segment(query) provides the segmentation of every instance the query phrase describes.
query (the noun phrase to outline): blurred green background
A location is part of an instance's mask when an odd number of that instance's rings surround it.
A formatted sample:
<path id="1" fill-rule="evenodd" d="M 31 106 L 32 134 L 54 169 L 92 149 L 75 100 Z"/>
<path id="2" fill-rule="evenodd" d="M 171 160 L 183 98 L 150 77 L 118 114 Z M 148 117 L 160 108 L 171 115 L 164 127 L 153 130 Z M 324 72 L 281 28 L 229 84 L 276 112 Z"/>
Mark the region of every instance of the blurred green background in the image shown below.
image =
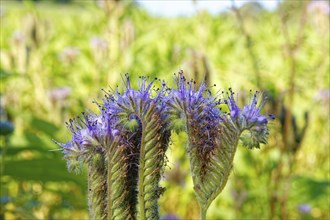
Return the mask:
<path id="1" fill-rule="evenodd" d="M 136 87 L 138 76 L 143 75 L 165 79 L 171 87 L 173 80 L 173 74 L 182 69 L 189 78 L 194 78 L 199 84 L 204 78 L 211 85 L 216 84 L 215 90 L 231 87 L 238 93 L 241 105 L 249 99 L 249 89 L 265 91 L 270 99 L 264 111 L 275 114 L 276 120 L 271 122 L 269 143 L 260 149 L 251 151 L 239 146 L 233 171 L 225 189 L 211 206 L 208 213 L 208 219 L 330 219 L 329 140 L 330 125 L 329 44 L 329 1 L 281 1 L 276 9 L 267 12 L 259 3 L 248 2 L 214 15 L 199 9 L 191 16 L 163 17 L 152 15 L 134 1 L 54 1 L 1 1 L 1 45 L 0 49 L 1 111 L 1 172 L 0 219 L 87 219 L 86 174 L 75 175 L 68 172 L 60 151 L 52 138 L 66 143 L 71 137 L 63 122 L 87 109 L 97 111 L 97 106 L 91 102 L 102 99 L 102 88 L 122 86 L 121 75 L 129 73 Z M 166 219 L 199 219 L 199 208 L 194 196 L 188 161 L 185 155 L 185 133 L 172 134 L 172 143 L 168 152 L 168 161 L 162 184 L 167 189 L 160 200 L 160 213 Z M 215 1 L 215 7 L 225 1 Z"/>

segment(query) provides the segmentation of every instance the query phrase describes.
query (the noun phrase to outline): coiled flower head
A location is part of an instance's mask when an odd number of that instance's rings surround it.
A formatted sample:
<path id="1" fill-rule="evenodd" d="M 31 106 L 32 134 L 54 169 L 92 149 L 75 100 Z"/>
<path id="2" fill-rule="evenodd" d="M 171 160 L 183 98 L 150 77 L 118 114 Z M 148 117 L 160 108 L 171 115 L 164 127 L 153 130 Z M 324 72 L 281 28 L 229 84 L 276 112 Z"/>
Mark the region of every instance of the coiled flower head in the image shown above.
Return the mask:
<path id="1" fill-rule="evenodd" d="M 258 147 L 260 143 L 266 143 L 268 134 L 268 120 L 274 116 L 266 117 L 260 113 L 266 99 L 262 98 L 259 105 L 257 105 L 260 97 L 259 91 L 255 93 L 250 103 L 241 108 L 236 103 L 234 93 L 231 88 L 226 92 L 218 93 L 213 96 L 210 90 L 203 82 L 197 89 L 193 80 L 187 81 L 182 71 L 175 78 L 177 88 L 172 90 L 167 98 L 168 112 L 171 116 L 172 121 L 183 121 L 178 125 L 183 125 L 181 129 L 186 131 L 188 135 L 188 141 L 187 152 L 190 160 L 191 170 L 196 196 L 202 209 L 206 210 L 214 199 L 223 189 L 228 179 L 233 164 L 233 160 L 238 143 L 241 138 L 243 145 L 249 148 Z M 229 112 L 221 111 L 224 104 Z M 179 123 L 172 123 L 173 127 Z"/>
<path id="2" fill-rule="evenodd" d="M 267 99 L 264 94 L 257 91 L 252 95 L 251 99 L 249 104 L 245 105 L 242 109 L 237 106 L 234 96 L 234 93 L 230 87 L 229 92 L 229 96 L 227 92 L 227 98 L 224 102 L 229 106 L 231 119 L 237 126 L 242 134 L 240 138 L 242 144 L 250 149 L 255 148 L 259 148 L 260 143 L 266 144 L 269 133 L 268 125 L 269 121 L 274 119 L 274 115 L 270 114 L 266 116 L 260 113 L 266 103 Z"/>

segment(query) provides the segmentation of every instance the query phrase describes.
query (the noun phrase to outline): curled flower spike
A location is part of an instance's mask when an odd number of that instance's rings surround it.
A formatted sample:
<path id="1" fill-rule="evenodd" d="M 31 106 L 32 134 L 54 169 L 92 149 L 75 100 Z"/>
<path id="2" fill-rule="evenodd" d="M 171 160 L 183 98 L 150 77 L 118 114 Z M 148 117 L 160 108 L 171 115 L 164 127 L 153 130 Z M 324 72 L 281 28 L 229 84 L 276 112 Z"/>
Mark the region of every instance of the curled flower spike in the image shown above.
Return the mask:
<path id="1" fill-rule="evenodd" d="M 105 145 L 112 138 L 111 133 L 105 129 L 105 127 L 100 125 L 101 122 L 99 117 L 93 114 L 87 114 L 83 113 L 82 116 L 75 119 L 71 119 L 67 125 L 72 134 L 72 140 L 64 144 L 60 144 L 62 147 L 64 155 L 64 159 L 66 159 L 69 170 L 79 172 L 83 164 L 87 164 L 88 172 L 88 195 L 90 214 L 90 218 L 106 219 L 106 209 L 107 205 L 106 201 L 107 187 L 106 179 L 102 178 L 107 174 L 105 163 L 106 152 Z"/>
<path id="2" fill-rule="evenodd" d="M 157 200 L 162 190 L 158 185 L 161 175 L 164 162 L 165 152 L 168 146 L 170 131 L 167 122 L 167 116 L 163 112 L 165 105 L 163 99 L 166 85 L 162 84 L 162 89 L 158 91 L 157 95 L 153 97 L 152 92 L 154 81 L 148 82 L 146 77 L 142 77 L 139 84 L 139 90 L 132 90 L 128 76 L 126 76 L 126 89 L 122 96 L 118 92 L 104 101 L 106 107 L 103 112 L 106 114 L 112 114 L 118 121 L 115 128 L 125 128 L 128 132 L 128 125 L 133 121 L 137 123 L 141 135 L 137 144 L 134 158 L 133 158 L 139 165 L 135 170 L 131 175 L 136 176 L 138 183 L 138 191 L 139 217 L 142 219 L 159 219 Z"/>
<path id="3" fill-rule="evenodd" d="M 201 219 L 205 219 L 207 209 L 211 203 L 223 189 L 229 177 L 233 164 L 234 157 L 240 138 L 243 144 L 249 148 L 258 147 L 260 143 L 266 143 L 268 134 L 268 118 L 259 112 L 265 103 L 262 98 L 261 104 L 257 107 L 257 103 L 259 96 L 259 92 L 255 93 L 250 104 L 241 109 L 237 105 L 231 87 L 227 93 L 222 92 L 223 97 L 219 99 L 218 95 L 214 97 L 210 91 L 204 83 L 197 89 L 192 81 L 186 81 L 182 71 L 175 77 L 177 89 L 172 90 L 167 99 L 167 103 L 169 107 L 168 111 L 173 121 L 178 120 L 184 120 L 184 129 L 188 135 L 188 141 L 187 152 L 189 157 L 195 193 L 201 208 Z M 220 104 L 226 104 L 229 110 L 228 114 L 221 111 L 219 107 Z M 249 138 L 244 132 L 246 131 L 250 133 Z"/>
<path id="4" fill-rule="evenodd" d="M 161 81 L 161 88 L 156 90 L 154 85 L 156 80 L 150 81 L 145 77 L 140 77 L 139 90 L 132 89 L 128 75 L 125 76 L 125 91 L 121 94 L 118 90 L 111 92 L 105 91 L 105 97 L 102 104 L 95 102 L 99 107 L 101 114 L 97 115 L 93 113 L 83 113 L 81 117 L 69 121 L 67 125 L 72 134 L 72 140 L 65 144 L 61 144 L 64 156 L 67 161 L 69 170 L 78 170 L 82 164 L 87 164 L 88 171 L 90 219 L 136 219 L 137 215 L 142 219 L 159 219 L 157 199 L 164 190 L 158 186 L 163 169 L 165 153 L 168 146 L 170 135 L 170 130 L 168 124 L 168 117 L 164 112 L 167 105 L 164 101 L 166 89 L 165 83 Z"/>
<path id="5" fill-rule="evenodd" d="M 238 127 L 241 132 L 240 140 L 242 141 L 242 144 L 250 149 L 255 148 L 260 148 L 260 143 L 265 144 L 267 143 L 267 139 L 269 134 L 268 124 L 269 120 L 273 120 L 275 115 L 270 114 L 268 117 L 260 113 L 262 109 L 266 103 L 267 99 L 263 94 L 257 91 L 254 93 L 251 99 L 250 104 L 244 106 L 242 111 L 236 104 L 234 99 L 233 94 L 230 89 L 231 94 L 232 93 L 228 99 L 228 102 L 231 107 L 230 108 L 231 116 L 233 115 L 231 111 L 238 112 L 238 114 L 235 113 L 235 117 L 231 117 L 231 118 L 235 123 Z"/>

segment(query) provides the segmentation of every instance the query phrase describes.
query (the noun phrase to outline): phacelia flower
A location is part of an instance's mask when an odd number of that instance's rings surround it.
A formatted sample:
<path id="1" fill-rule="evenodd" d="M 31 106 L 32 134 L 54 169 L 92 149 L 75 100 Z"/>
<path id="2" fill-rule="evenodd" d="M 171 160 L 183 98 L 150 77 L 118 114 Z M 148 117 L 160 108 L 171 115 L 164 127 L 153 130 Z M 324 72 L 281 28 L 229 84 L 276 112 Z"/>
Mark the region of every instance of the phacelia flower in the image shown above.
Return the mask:
<path id="1" fill-rule="evenodd" d="M 67 125 L 72 134 L 72 140 L 65 144 L 61 144 L 66 161 L 67 159 L 69 169 L 79 168 L 83 164 L 87 164 L 92 187 L 91 204 L 98 207 L 98 211 L 92 218 L 121 218 L 126 219 L 136 215 L 138 200 L 146 208 L 140 208 L 139 214 L 141 218 L 151 219 L 159 216 L 158 211 L 157 201 L 163 190 L 158 184 L 162 175 L 165 155 L 169 143 L 170 131 L 168 124 L 168 117 L 165 113 L 166 106 L 165 97 L 166 88 L 165 83 L 161 81 L 160 89 L 155 87 L 157 79 L 150 81 L 145 77 L 140 78 L 138 90 L 132 88 L 129 76 L 125 75 L 125 88 L 122 93 L 117 89 L 113 91 L 105 91 L 105 96 L 102 103 L 94 102 L 99 106 L 100 114 L 95 114 L 91 112 L 83 113 L 81 117 L 71 119 Z M 105 214 L 106 201 L 112 211 Z M 141 192 L 144 197 L 138 197 L 137 192 Z M 105 180 L 104 175 L 109 176 Z"/>
<path id="2" fill-rule="evenodd" d="M 249 148 L 259 147 L 259 143 L 266 143 L 268 135 L 268 120 L 274 117 L 261 114 L 261 110 L 265 104 L 265 98 L 261 97 L 260 93 L 256 92 L 253 96 L 250 103 L 241 108 L 236 104 L 234 93 L 231 88 L 226 92 L 217 93 L 214 97 L 208 87 L 203 82 L 197 89 L 193 80 L 187 81 L 182 71 L 176 77 L 176 88 L 171 91 L 167 98 L 168 112 L 171 116 L 173 121 L 178 120 L 184 120 L 185 130 L 188 135 L 188 143 L 187 150 L 190 161 L 195 193 L 202 210 L 206 210 L 217 195 L 221 192 L 227 181 L 231 170 L 234 156 L 239 140 L 241 140 L 243 145 Z M 224 112 L 221 107 L 226 107 L 230 112 Z"/>

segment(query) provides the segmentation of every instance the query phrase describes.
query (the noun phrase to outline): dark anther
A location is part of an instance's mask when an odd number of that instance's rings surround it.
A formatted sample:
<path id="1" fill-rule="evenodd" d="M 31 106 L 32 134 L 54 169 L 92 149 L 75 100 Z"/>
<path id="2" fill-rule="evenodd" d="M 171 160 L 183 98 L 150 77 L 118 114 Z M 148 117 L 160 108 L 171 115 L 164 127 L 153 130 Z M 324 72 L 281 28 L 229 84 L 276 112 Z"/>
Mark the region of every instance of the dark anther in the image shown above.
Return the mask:
<path id="1" fill-rule="evenodd" d="M 269 114 L 269 118 L 273 120 L 275 119 L 275 116 L 273 114 Z"/>
<path id="2" fill-rule="evenodd" d="M 216 84 L 213 85 L 216 86 Z"/>

